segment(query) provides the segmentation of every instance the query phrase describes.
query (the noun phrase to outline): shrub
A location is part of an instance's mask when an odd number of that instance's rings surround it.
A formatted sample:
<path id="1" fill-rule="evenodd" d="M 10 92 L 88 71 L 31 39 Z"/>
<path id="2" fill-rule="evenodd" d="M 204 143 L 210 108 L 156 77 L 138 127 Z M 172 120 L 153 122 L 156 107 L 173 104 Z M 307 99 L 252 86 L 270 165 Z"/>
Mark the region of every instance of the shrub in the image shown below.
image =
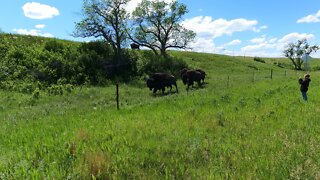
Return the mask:
<path id="1" fill-rule="evenodd" d="M 177 76 L 182 68 L 187 67 L 187 64 L 181 59 L 174 57 L 163 58 L 163 57 L 154 55 L 151 51 L 134 51 L 127 49 L 122 49 L 121 58 L 116 60 L 112 47 L 108 44 L 102 41 L 98 41 L 86 43 L 77 43 L 56 39 L 17 35 L 1 35 L 0 42 L 0 88 L 13 90 L 31 94 L 38 86 L 40 91 L 48 88 L 49 94 L 62 94 L 63 90 L 59 86 L 63 87 L 67 84 L 74 85 L 81 85 L 85 84 L 94 85 L 106 85 L 116 79 L 120 81 L 130 81 L 136 77 L 157 72 L 167 72 Z"/>
<path id="2" fill-rule="evenodd" d="M 57 52 L 62 53 L 64 48 L 64 44 L 61 43 L 54 39 L 55 40 L 50 40 L 45 43 L 44 48 L 46 50 L 50 52 Z"/>
<path id="3" fill-rule="evenodd" d="M 265 63 L 265 60 L 261 59 L 263 58 L 258 57 L 254 57 L 254 61 L 262 63 Z"/>
<path id="4" fill-rule="evenodd" d="M 277 66 L 281 68 L 285 68 L 286 65 L 283 63 L 278 62 L 277 65 Z"/>
<path id="5" fill-rule="evenodd" d="M 149 53 L 145 53 L 141 59 L 139 59 L 139 67 L 142 68 L 138 70 L 139 74 L 141 75 L 145 73 L 146 74 L 152 74 L 156 72 L 165 72 L 170 73 L 177 77 L 181 76 L 180 75 L 180 70 L 184 68 L 187 68 L 188 66 L 186 62 L 179 58 L 173 57 L 169 57 L 165 58 L 161 56 L 157 56 Z"/>
<path id="6" fill-rule="evenodd" d="M 248 67 L 254 69 L 255 70 L 259 70 L 259 68 L 254 65 L 250 64 L 249 66 L 248 64 Z"/>
<path id="7" fill-rule="evenodd" d="M 47 88 L 48 93 L 52 95 L 63 95 L 63 85 L 51 85 L 51 86 Z"/>
<path id="8" fill-rule="evenodd" d="M 320 70 L 320 66 L 315 66 L 312 68 L 315 72 L 316 71 Z"/>
<path id="9" fill-rule="evenodd" d="M 39 99 L 40 95 L 40 91 L 39 88 L 36 88 L 33 92 L 32 94 L 33 98 L 38 99 Z"/>

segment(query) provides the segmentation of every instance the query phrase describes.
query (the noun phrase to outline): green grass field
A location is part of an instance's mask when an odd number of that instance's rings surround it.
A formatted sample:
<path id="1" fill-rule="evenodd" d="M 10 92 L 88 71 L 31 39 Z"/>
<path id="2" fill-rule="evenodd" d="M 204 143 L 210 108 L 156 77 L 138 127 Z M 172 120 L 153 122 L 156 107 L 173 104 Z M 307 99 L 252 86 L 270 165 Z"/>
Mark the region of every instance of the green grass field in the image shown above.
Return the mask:
<path id="1" fill-rule="evenodd" d="M 188 92 L 180 79 L 178 83 L 180 93 L 153 96 L 143 81 L 137 81 L 126 84 L 120 84 L 120 110 L 116 110 L 115 93 L 115 86 L 101 87 L 77 87 L 71 93 L 60 96 L 51 96 L 42 91 L 37 99 L 31 95 L 4 91 L 0 91 L 0 179 L 174 179 L 316 179 L 320 177 L 320 95 L 319 91 L 320 77 L 319 72 L 311 72 L 311 82 L 308 94 L 310 100 L 306 103 L 302 102 L 297 79 L 305 72 L 297 72 L 277 66 L 277 60 L 289 64 L 289 59 L 266 59 L 266 63 L 257 62 L 248 57 L 232 57 L 219 55 L 187 52 L 170 52 L 175 56 L 181 56 L 191 67 L 204 69 L 208 75 L 204 87 L 192 89 Z M 315 60 L 311 66 L 318 66 Z"/>

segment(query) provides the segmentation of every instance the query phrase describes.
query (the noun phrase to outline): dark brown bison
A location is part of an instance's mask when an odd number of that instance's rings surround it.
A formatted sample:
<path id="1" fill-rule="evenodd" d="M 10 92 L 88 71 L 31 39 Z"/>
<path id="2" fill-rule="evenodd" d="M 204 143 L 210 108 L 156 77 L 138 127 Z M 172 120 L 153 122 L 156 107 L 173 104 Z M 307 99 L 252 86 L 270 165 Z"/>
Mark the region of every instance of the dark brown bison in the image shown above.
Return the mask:
<path id="1" fill-rule="evenodd" d="M 204 80 L 206 75 L 205 71 L 204 71 L 201 69 L 197 69 L 193 70 L 196 71 L 200 72 L 202 77 L 201 78 L 203 84 L 204 82 Z M 188 71 L 191 71 L 186 68 L 184 68 L 180 71 L 181 79 L 183 79 L 183 75 Z"/>
<path id="2" fill-rule="evenodd" d="M 197 81 L 199 87 L 201 84 L 202 77 L 203 77 L 200 72 L 193 70 L 189 70 L 185 72 L 182 76 L 182 80 L 185 85 L 189 85 L 188 86 L 189 89 L 189 86 L 193 86 L 195 81 L 196 83 Z"/>
<path id="3" fill-rule="evenodd" d="M 189 70 L 186 68 L 184 68 L 180 71 L 181 79 L 183 79 L 183 75 Z"/>
<path id="4" fill-rule="evenodd" d="M 139 51 L 140 47 L 139 44 L 133 43 L 130 44 L 131 49 L 138 49 Z"/>
<path id="5" fill-rule="evenodd" d="M 183 69 L 182 69 L 180 73 L 181 73 L 181 78 L 184 84 L 187 85 L 187 91 L 189 88 L 189 86 L 193 86 L 195 81 L 196 82 L 197 82 L 199 87 L 200 85 L 201 87 L 201 79 L 203 82 L 205 75 L 200 72 L 196 70 L 189 70 L 185 68 Z"/>
<path id="6" fill-rule="evenodd" d="M 169 90 L 171 93 L 172 87 L 173 84 L 176 88 L 176 92 L 178 93 L 178 89 L 176 81 L 176 79 L 173 75 L 165 73 L 156 73 L 151 76 L 151 77 L 147 79 L 147 85 L 151 91 L 152 89 L 153 91 L 154 96 L 158 90 L 162 90 L 162 94 L 164 94 L 165 88 L 165 87 L 169 87 L 171 89 Z"/>
<path id="7" fill-rule="evenodd" d="M 204 82 L 204 80 L 206 75 L 205 71 L 204 71 L 201 69 L 197 69 L 194 71 L 197 71 L 201 73 L 202 77 L 201 76 L 202 82 L 203 84 Z"/>
<path id="8" fill-rule="evenodd" d="M 187 88 L 188 91 L 189 87 L 194 85 L 194 82 L 197 82 L 199 87 L 201 86 L 201 79 L 204 83 L 205 73 L 204 71 L 199 69 L 195 70 L 189 70 L 185 68 L 180 71 L 181 77 L 183 84 L 188 85 Z"/>

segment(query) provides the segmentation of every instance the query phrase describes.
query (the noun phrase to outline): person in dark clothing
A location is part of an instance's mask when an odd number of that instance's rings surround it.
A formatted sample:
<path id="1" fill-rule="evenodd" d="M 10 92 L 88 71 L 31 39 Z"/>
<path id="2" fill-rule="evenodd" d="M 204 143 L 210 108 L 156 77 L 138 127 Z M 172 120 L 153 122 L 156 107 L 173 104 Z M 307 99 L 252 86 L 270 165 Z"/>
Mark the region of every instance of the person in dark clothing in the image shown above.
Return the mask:
<path id="1" fill-rule="evenodd" d="M 298 81 L 300 85 L 300 89 L 302 96 L 303 100 L 306 101 L 307 101 L 307 93 L 310 81 L 311 81 L 310 76 L 309 74 L 305 74 L 304 77 L 304 79 L 303 79 L 300 77 Z"/>

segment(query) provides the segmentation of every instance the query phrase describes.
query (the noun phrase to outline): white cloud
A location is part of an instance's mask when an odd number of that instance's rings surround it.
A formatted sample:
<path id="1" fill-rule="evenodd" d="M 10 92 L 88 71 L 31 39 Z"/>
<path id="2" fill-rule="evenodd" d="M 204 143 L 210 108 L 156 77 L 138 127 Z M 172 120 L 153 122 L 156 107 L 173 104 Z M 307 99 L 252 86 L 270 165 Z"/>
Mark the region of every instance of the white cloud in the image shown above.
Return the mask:
<path id="1" fill-rule="evenodd" d="M 229 46 L 242 44 L 242 41 L 238 39 L 229 42 L 220 46 L 216 46 L 214 42 L 214 36 L 208 32 L 202 32 L 202 36 L 198 36 L 193 43 L 190 43 L 190 47 L 192 47 L 192 50 L 198 52 L 216 53 L 225 54 L 232 56 L 250 56 L 255 57 L 253 56 L 264 57 L 284 57 L 282 52 L 287 44 L 294 42 L 296 42 L 301 39 L 306 38 L 309 42 L 315 39 L 315 35 L 311 34 L 301 33 L 291 33 L 287 34 L 280 38 L 270 37 L 264 35 L 248 40 L 249 44 L 243 47 L 239 51 L 227 46 Z M 317 56 L 316 52 L 313 57 Z"/>
<path id="2" fill-rule="evenodd" d="M 141 1 L 142 0 L 133 0 L 129 1 L 129 2 L 126 7 L 127 12 L 131 12 L 130 13 L 134 11 L 137 6 Z"/>
<path id="3" fill-rule="evenodd" d="M 250 52 L 259 52 L 264 51 L 268 49 L 271 49 L 276 47 L 276 44 L 262 43 L 259 44 L 251 45 L 246 46 L 240 49 L 243 51 Z"/>
<path id="4" fill-rule="evenodd" d="M 55 37 L 51 34 L 49 33 L 43 33 L 39 30 L 35 29 L 26 30 L 28 29 L 13 29 L 13 31 L 19 34 L 29 35 L 36 36 L 51 37 Z"/>
<path id="5" fill-rule="evenodd" d="M 59 11 L 57 8 L 35 2 L 29 2 L 25 4 L 24 4 L 22 8 L 25 16 L 32 19 L 45 19 L 52 18 L 59 15 Z"/>
<path id="6" fill-rule="evenodd" d="M 301 18 L 297 20 L 297 23 L 315 23 L 320 22 L 320 9 L 316 14 L 312 14 Z"/>
<path id="7" fill-rule="evenodd" d="M 192 51 L 199 52 L 216 53 L 217 50 L 214 43 L 212 39 L 202 38 L 196 38 L 194 42 L 191 42 L 189 46 L 192 48 Z"/>
<path id="8" fill-rule="evenodd" d="M 255 44 L 270 43 L 275 43 L 277 40 L 277 38 L 267 38 L 267 35 L 262 35 L 262 36 L 254 38 L 248 41 L 251 43 Z"/>
<path id="9" fill-rule="evenodd" d="M 249 20 L 241 18 L 237 19 L 234 19 L 229 21 L 221 18 L 213 21 L 212 17 L 206 16 L 198 16 L 191 19 L 187 19 L 181 23 L 188 29 L 192 30 L 196 32 L 198 36 L 203 37 L 208 37 L 214 38 L 219 37 L 225 35 L 231 35 L 235 32 L 250 31 L 258 31 L 259 29 L 255 27 L 258 23 L 256 20 Z"/>
<path id="10" fill-rule="evenodd" d="M 235 40 L 234 40 L 225 44 L 224 46 L 231 46 L 238 45 L 242 43 L 242 41 L 238 39 L 237 39 Z"/>
<path id="11" fill-rule="evenodd" d="M 267 35 L 263 35 L 259 37 L 254 38 L 248 41 L 250 43 L 246 46 L 242 47 L 239 51 L 228 48 L 230 46 L 242 44 L 241 40 L 237 39 L 227 43 L 220 46 L 216 46 L 214 42 L 215 38 L 227 35 L 231 35 L 236 32 L 242 32 L 246 31 L 259 32 L 263 29 L 267 29 L 267 26 L 263 26 L 257 27 L 258 22 L 254 20 L 249 20 L 241 18 L 231 20 L 219 19 L 213 20 L 210 16 L 202 17 L 204 16 L 200 16 L 185 20 L 182 24 L 185 27 L 196 32 L 197 36 L 194 42 L 189 45 L 192 47 L 193 51 L 200 52 L 217 53 L 221 53 L 231 55 L 241 55 L 265 57 L 283 57 L 282 51 L 287 44 L 305 38 L 310 41 L 316 37 L 312 34 L 300 33 L 291 33 L 284 36 L 280 38 L 271 37 L 267 37 Z"/>
<path id="12" fill-rule="evenodd" d="M 303 34 L 295 33 L 291 33 L 286 35 L 278 41 L 281 43 L 288 43 L 295 42 L 297 41 L 306 38 L 304 39 L 311 40 L 315 38 L 316 37 L 312 34 L 308 34 L 304 33 Z"/>
<path id="13" fill-rule="evenodd" d="M 39 24 L 35 26 L 37 29 L 41 29 L 45 27 L 45 25 L 43 24 Z"/>
<path id="14" fill-rule="evenodd" d="M 261 32 L 261 30 L 269 28 L 265 25 L 264 26 L 260 26 L 259 28 L 254 27 L 253 30 L 255 32 Z"/>
<path id="15" fill-rule="evenodd" d="M 269 43 L 275 43 L 277 40 L 277 38 L 271 38 L 269 41 Z"/>
<path id="16" fill-rule="evenodd" d="M 301 39 L 305 38 L 308 40 L 313 40 L 315 36 L 312 34 L 308 34 L 302 33 L 304 34 L 295 33 L 291 33 L 282 37 L 281 39 L 273 38 L 270 39 L 266 37 L 266 35 L 252 39 L 249 41 L 254 44 L 252 44 L 241 48 L 241 51 L 245 53 L 245 54 L 249 56 L 270 57 L 283 57 L 282 51 L 284 50 L 285 46 L 289 43 L 296 42 Z"/>
<path id="17" fill-rule="evenodd" d="M 186 28 L 194 31 L 197 35 L 195 42 L 190 44 L 194 51 L 200 52 L 219 53 L 226 53 L 226 50 L 222 47 L 215 47 L 214 40 L 215 38 L 220 37 L 226 35 L 231 35 L 236 32 L 251 31 L 256 32 L 261 29 L 255 26 L 259 23 L 255 20 L 249 20 L 241 18 L 230 20 L 226 20 L 221 18 L 219 19 L 213 20 L 212 17 L 206 16 L 198 16 L 193 18 L 185 20 L 181 24 Z M 224 46 L 229 46 L 241 44 L 241 40 L 234 40 L 230 42 L 223 45 Z M 233 50 L 232 53 L 233 55 Z"/>
<path id="18" fill-rule="evenodd" d="M 264 36 L 256 38 L 250 40 L 250 42 L 256 44 L 260 44 L 266 41 L 266 37 Z"/>
<path id="19" fill-rule="evenodd" d="M 260 26 L 260 29 L 267 29 L 269 27 L 265 25 L 264 26 Z"/>

